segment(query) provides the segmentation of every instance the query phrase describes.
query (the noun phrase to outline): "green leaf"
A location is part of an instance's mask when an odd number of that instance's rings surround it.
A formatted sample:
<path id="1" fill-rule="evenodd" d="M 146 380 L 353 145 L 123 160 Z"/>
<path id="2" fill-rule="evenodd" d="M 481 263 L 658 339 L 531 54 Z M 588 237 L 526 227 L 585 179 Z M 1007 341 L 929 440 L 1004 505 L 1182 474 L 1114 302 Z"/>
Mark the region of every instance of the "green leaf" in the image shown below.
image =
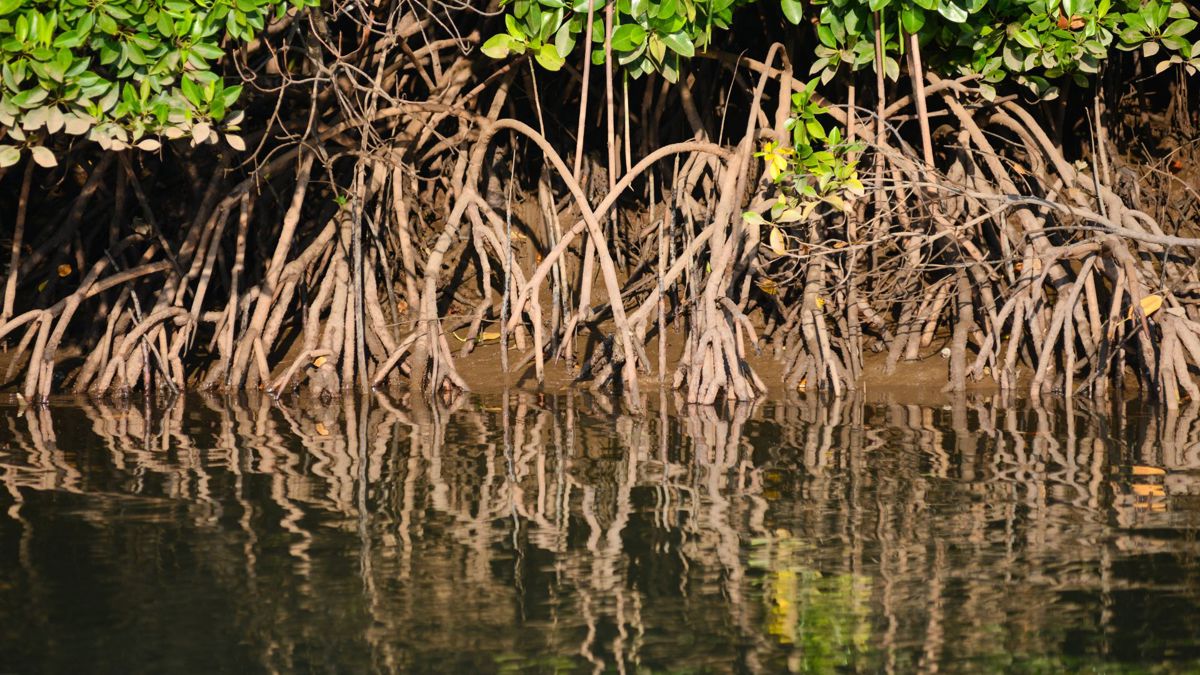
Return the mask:
<path id="1" fill-rule="evenodd" d="M 510 45 L 511 37 L 507 34 L 502 33 L 493 36 L 484 43 L 480 49 L 482 53 L 494 59 L 502 59 L 508 56 L 510 52 Z"/>
<path id="2" fill-rule="evenodd" d="M 623 51 L 631 51 L 642 45 L 646 38 L 646 32 L 640 25 L 634 24 L 624 24 L 613 31 L 611 46 L 614 50 Z"/>
<path id="3" fill-rule="evenodd" d="M 1197 27 L 1197 21 L 1190 19 L 1181 19 L 1175 21 L 1163 31 L 1163 36 L 1183 36 L 1188 34 Z"/>
<path id="4" fill-rule="evenodd" d="M 766 221 L 761 214 L 753 211 L 747 211 L 742 214 L 743 221 L 752 226 L 760 226 L 766 224 Z"/>
<path id="5" fill-rule="evenodd" d="M 663 36 L 663 42 L 674 52 L 686 58 L 690 58 L 694 56 L 695 52 L 695 48 L 691 39 L 684 32 L 678 32 Z"/>
<path id="6" fill-rule="evenodd" d="M 555 35 L 554 45 L 560 57 L 564 59 L 572 52 L 575 46 L 576 42 L 574 35 L 571 30 L 569 24 L 563 24 L 558 30 Z"/>
<path id="7" fill-rule="evenodd" d="M 564 59 L 559 54 L 554 45 L 543 45 L 534 55 L 537 62 L 544 68 L 550 71 L 556 71 L 560 69 L 564 63 Z"/>
<path id="8" fill-rule="evenodd" d="M 192 45 L 191 50 L 195 53 L 206 59 L 213 60 L 217 60 L 223 55 L 223 51 L 218 47 L 214 45 L 206 43 L 197 43 Z"/>
<path id="9" fill-rule="evenodd" d="M 20 159 L 21 154 L 19 148 L 7 145 L 0 145 L 0 168 L 6 168 L 15 165 Z"/>
<path id="10" fill-rule="evenodd" d="M 950 0 L 938 0 L 937 11 L 944 17 L 952 22 L 961 24 L 966 22 L 968 18 L 967 10 Z"/>
<path id="11" fill-rule="evenodd" d="M 901 23 L 905 31 L 910 34 L 918 33 L 925 24 L 925 20 L 924 11 L 917 6 L 907 5 L 901 9 Z"/>
<path id="12" fill-rule="evenodd" d="M 784 15 L 787 20 L 794 25 L 799 25 L 803 18 L 803 6 L 801 0 L 781 0 L 781 7 Z"/>

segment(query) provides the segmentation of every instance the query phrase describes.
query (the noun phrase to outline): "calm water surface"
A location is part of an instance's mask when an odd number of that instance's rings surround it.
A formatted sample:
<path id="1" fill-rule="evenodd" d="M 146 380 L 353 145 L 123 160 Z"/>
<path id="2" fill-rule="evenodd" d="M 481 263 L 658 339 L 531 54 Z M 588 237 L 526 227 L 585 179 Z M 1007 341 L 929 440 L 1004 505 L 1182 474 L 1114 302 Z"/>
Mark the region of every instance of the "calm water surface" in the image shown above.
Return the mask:
<path id="1" fill-rule="evenodd" d="M 716 410 L 690 410 L 661 399 L 645 417 L 614 413 L 604 399 L 517 395 L 465 399 L 435 410 L 380 396 L 329 405 L 194 397 L 157 411 L 69 401 L 41 410 L 0 409 L 0 672 L 801 672 L 1190 671 L 1200 668 L 1200 410 L 1145 412 L 1129 406 L 1066 410 L 984 399 L 937 406 L 808 400 Z"/>

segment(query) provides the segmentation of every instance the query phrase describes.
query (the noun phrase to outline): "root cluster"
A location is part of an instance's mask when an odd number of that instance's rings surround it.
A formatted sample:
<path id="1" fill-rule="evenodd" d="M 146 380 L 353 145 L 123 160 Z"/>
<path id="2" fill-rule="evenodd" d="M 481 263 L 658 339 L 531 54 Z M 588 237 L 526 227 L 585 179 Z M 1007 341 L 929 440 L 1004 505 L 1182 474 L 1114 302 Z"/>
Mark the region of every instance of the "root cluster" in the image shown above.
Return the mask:
<path id="1" fill-rule="evenodd" d="M 262 389 L 278 396 L 299 387 L 330 395 L 348 388 L 403 387 L 437 396 L 468 388 L 456 361 L 484 342 L 498 341 L 505 372 L 543 382 L 548 363 L 566 361 L 592 386 L 625 396 L 628 407 L 640 408 L 639 380 L 671 381 L 690 403 L 755 399 L 775 383 L 841 394 L 858 388 L 870 353 L 886 354 L 887 367 L 941 352 L 947 359 L 947 389 L 959 391 L 980 380 L 1031 394 L 1097 395 L 1132 384 L 1169 407 L 1200 398 L 1200 287 L 1197 188 L 1149 165 L 1143 177 L 1108 138 L 1103 96 L 1085 102 L 1091 123 L 1048 131 L 1030 108 L 1012 97 L 987 102 L 971 82 L 924 74 L 924 97 L 878 95 L 874 111 L 828 103 L 830 113 L 863 148 L 856 156 L 866 195 L 818 208 L 787 227 L 788 247 L 781 255 L 741 213 L 767 210 L 775 193 L 754 153 L 766 141 L 786 142 L 789 97 L 806 86 L 777 65 L 778 45 L 761 61 L 711 51 L 695 63 L 696 76 L 673 86 L 653 77 L 604 100 L 608 120 L 595 124 L 586 79 L 570 72 L 548 79 L 521 58 L 485 73 L 463 45 L 478 41 L 489 18 L 467 9 L 400 7 L 375 17 L 346 17 L 340 26 L 304 13 L 239 57 L 257 91 L 257 151 L 247 157 L 206 145 L 133 155 L 81 147 L 53 174 L 27 164 L 0 177 L 16 198 L 0 336 L 9 343 L 8 377 L 31 402 L 61 390 L 120 396 L 134 389 Z M 939 123 L 924 154 L 910 144 L 916 118 Z M 669 365 L 662 342 L 667 332 L 685 335 L 682 355 Z M 751 352 L 765 353 L 780 364 L 770 376 L 749 366 Z M 1092 136 L 1077 149 L 1063 139 L 1081 128 Z"/>

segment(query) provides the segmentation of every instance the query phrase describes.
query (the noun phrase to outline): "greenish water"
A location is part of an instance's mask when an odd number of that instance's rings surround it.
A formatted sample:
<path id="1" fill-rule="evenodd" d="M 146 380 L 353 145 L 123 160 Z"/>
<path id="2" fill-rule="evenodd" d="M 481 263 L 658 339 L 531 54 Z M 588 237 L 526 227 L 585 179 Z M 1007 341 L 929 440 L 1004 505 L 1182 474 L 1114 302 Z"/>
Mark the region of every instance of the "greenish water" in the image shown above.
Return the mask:
<path id="1" fill-rule="evenodd" d="M 1149 412 L 1126 406 L 1068 411 L 985 399 L 935 406 L 806 399 L 721 410 L 680 408 L 662 399 L 643 417 L 614 413 L 601 398 L 517 395 L 465 399 L 435 410 L 376 395 L 332 405 L 192 397 L 159 411 L 64 400 L 44 410 L 0 407 L 0 673 L 401 672 L 948 672 L 1183 671 L 1200 669 L 1200 410 Z"/>

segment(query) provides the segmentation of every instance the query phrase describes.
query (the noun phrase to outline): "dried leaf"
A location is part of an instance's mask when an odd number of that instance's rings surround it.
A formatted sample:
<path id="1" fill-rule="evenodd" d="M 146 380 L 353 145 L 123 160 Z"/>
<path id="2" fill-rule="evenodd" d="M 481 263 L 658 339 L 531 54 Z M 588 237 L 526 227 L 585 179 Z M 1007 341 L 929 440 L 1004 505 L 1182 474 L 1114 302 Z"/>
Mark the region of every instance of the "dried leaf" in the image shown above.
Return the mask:
<path id="1" fill-rule="evenodd" d="M 313 364 L 315 367 L 319 368 L 327 362 L 327 358 L 325 356 L 321 356 L 314 359 Z"/>
<path id="2" fill-rule="evenodd" d="M 1155 313 L 1163 304 L 1163 300 L 1162 296 L 1155 294 L 1151 294 L 1142 298 L 1139 304 L 1144 315 L 1148 317 Z"/>
<path id="3" fill-rule="evenodd" d="M 1161 475 L 1165 475 L 1166 471 L 1162 468 L 1139 465 L 1134 465 L 1132 468 L 1132 475 L 1139 476 Z"/>
<path id="4" fill-rule="evenodd" d="M 772 280 L 768 278 L 759 278 L 755 283 L 763 292 L 769 295 L 776 295 L 778 291 L 777 284 Z"/>
<path id="5" fill-rule="evenodd" d="M 322 436 L 328 436 L 329 432 L 326 426 L 320 422 L 316 422 L 315 429 L 318 434 Z"/>
<path id="6" fill-rule="evenodd" d="M 70 264 L 62 264 L 57 267 L 57 273 L 60 278 L 64 278 L 68 276 L 72 273 L 73 269 Z"/>

